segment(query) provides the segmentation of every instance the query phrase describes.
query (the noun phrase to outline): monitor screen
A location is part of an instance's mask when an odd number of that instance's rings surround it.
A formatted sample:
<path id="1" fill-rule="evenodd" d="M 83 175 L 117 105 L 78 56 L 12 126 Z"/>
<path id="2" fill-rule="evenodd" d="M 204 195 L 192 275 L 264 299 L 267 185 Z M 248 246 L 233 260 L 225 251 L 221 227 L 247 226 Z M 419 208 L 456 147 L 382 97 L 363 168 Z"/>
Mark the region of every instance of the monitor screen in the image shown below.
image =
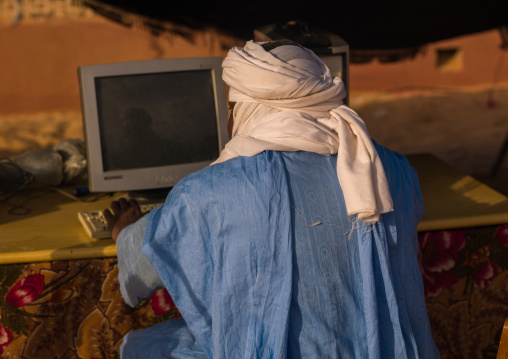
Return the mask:
<path id="1" fill-rule="evenodd" d="M 216 159 L 228 138 L 226 133 L 227 113 L 224 84 L 221 78 L 221 58 L 151 60 L 126 63 L 84 66 L 79 69 L 82 98 L 83 116 L 88 156 L 89 181 L 92 191 L 126 191 L 170 187 L 186 175 L 207 165 Z"/>
<path id="2" fill-rule="evenodd" d="M 99 123 L 104 171 L 180 164 L 192 161 L 214 161 L 218 156 L 218 136 L 212 80 L 210 71 L 201 70 L 199 71 L 190 71 L 95 78 L 96 87 Z"/>

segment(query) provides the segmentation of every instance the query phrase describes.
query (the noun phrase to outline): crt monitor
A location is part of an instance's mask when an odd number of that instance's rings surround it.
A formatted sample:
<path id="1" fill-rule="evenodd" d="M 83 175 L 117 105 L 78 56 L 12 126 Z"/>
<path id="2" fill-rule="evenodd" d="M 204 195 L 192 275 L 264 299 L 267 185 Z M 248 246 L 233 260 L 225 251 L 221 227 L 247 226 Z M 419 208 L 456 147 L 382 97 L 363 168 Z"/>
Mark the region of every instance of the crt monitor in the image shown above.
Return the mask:
<path id="1" fill-rule="evenodd" d="M 83 66 L 78 69 L 79 77 L 90 190 L 94 192 L 139 191 L 153 190 L 173 187 L 183 177 L 208 165 L 218 158 L 220 152 L 229 138 L 227 131 L 227 104 L 224 84 L 222 80 L 222 59 L 218 57 L 163 59 Z"/>

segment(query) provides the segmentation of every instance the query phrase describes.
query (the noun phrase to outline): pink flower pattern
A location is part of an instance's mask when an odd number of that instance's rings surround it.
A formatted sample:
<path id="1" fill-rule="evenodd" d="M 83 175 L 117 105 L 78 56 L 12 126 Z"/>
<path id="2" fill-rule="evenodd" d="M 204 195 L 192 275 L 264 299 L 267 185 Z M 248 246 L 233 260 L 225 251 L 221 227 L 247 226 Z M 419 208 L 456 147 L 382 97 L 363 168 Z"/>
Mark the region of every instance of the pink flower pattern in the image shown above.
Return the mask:
<path id="1" fill-rule="evenodd" d="M 39 274 L 33 274 L 28 276 L 27 276 L 20 280 L 10 289 L 5 298 L 6 302 L 16 308 L 20 308 L 33 302 L 42 292 L 44 288 L 44 277 Z"/>
<path id="2" fill-rule="evenodd" d="M 418 238 L 419 244 L 419 262 L 421 269 L 423 278 L 425 294 L 431 296 L 437 295 L 443 288 L 448 287 L 457 282 L 458 278 L 450 272 L 459 258 L 458 253 L 464 247 L 466 242 L 464 231 L 457 230 L 455 231 L 444 231 L 420 233 Z"/>
<path id="3" fill-rule="evenodd" d="M 493 263 L 489 261 L 485 261 L 479 266 L 478 266 L 473 275 L 474 283 L 481 289 L 485 289 L 489 284 L 497 275 L 498 271 L 498 267 Z"/>
<path id="4" fill-rule="evenodd" d="M 504 246 L 508 246 L 508 225 L 505 224 L 498 227 L 495 233 L 494 237 L 498 242 Z"/>
<path id="5" fill-rule="evenodd" d="M 175 304 L 168 291 L 164 288 L 156 291 L 151 297 L 151 305 L 156 315 L 162 315 L 168 312 L 175 306 Z"/>
<path id="6" fill-rule="evenodd" d="M 8 346 L 12 341 L 12 333 L 10 329 L 0 324 L 0 354 L 4 353 L 4 348 Z"/>

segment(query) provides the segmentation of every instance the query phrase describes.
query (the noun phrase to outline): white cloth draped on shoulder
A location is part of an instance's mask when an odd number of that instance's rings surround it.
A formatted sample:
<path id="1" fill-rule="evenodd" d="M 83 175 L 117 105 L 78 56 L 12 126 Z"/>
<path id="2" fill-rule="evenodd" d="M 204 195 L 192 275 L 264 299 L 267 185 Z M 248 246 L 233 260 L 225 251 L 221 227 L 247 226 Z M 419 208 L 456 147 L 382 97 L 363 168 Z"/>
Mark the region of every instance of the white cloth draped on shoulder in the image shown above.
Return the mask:
<path id="1" fill-rule="evenodd" d="M 234 119 L 232 139 L 226 145 L 219 158 L 214 164 L 242 156 L 253 156 L 266 150 L 283 151 L 306 151 L 326 155 L 337 154 L 337 168 L 338 178 L 344 194 L 348 215 L 357 215 L 360 220 L 370 223 L 377 222 L 381 213 L 393 211 L 392 200 L 383 166 L 363 120 L 351 109 L 342 103 L 346 93 L 342 79 L 332 76 L 325 64 L 311 51 L 298 46 L 284 45 L 267 52 L 260 44 L 250 41 L 245 46 L 232 48 L 223 62 L 223 79 L 230 86 L 229 101 L 236 103 L 233 111 Z"/>

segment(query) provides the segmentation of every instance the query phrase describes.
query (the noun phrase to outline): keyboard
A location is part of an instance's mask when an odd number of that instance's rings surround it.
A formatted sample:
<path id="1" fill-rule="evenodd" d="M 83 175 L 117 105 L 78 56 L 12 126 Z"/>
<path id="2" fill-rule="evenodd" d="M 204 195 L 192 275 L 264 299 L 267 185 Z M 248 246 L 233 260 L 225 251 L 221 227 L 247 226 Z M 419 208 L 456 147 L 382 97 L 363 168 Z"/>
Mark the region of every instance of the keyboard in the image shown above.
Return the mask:
<path id="1" fill-rule="evenodd" d="M 111 234 L 107 226 L 107 222 L 103 214 L 103 210 L 92 210 L 90 211 L 82 211 L 78 212 L 78 218 L 85 230 L 91 238 L 100 239 L 111 238 Z M 140 204 L 141 213 L 146 214 L 155 208 L 163 204 L 164 203 L 154 203 L 150 204 Z"/>

